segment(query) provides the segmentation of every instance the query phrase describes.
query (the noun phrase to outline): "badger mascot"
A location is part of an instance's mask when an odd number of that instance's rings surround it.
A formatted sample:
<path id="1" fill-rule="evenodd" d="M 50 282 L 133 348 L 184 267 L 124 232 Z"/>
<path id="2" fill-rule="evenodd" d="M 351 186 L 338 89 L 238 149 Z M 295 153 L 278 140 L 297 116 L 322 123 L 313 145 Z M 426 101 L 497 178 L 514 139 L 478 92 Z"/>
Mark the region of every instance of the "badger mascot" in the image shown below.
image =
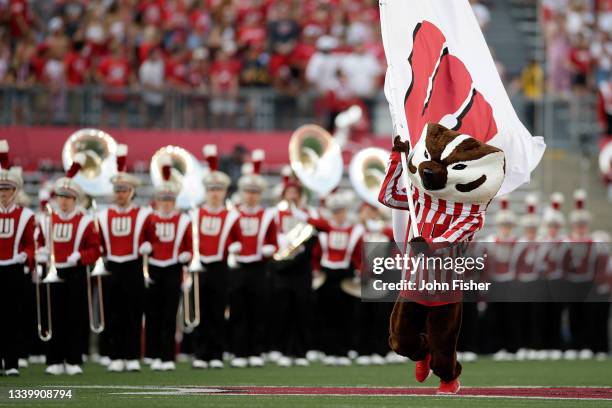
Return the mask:
<path id="1" fill-rule="evenodd" d="M 390 208 L 408 209 L 408 198 L 402 177 L 402 154 L 407 155 L 408 176 L 411 182 L 410 193 L 413 197 L 415 218 L 408 221 L 417 223 L 418 236 L 406 236 L 404 241 L 411 243 L 411 252 L 427 252 L 440 245 L 450 246 L 470 241 L 483 226 L 487 206 L 501 187 L 505 174 L 505 156 L 500 149 L 479 141 L 471 136 L 454 131 L 437 124 L 427 124 L 424 129 L 422 137 L 411 151 L 407 142 L 402 142 L 399 136 L 395 138 L 388 170 L 379 195 L 379 201 Z M 462 319 L 462 304 L 460 299 L 442 299 L 407 290 L 400 293 L 390 318 L 390 346 L 396 352 L 416 362 L 416 379 L 420 382 L 426 381 L 432 371 L 441 379 L 438 394 L 453 394 L 458 392 L 460 385 L 458 378 L 461 373 L 461 365 L 456 358 L 456 346 Z M 407 231 L 413 230 L 412 225 L 408 225 Z"/>

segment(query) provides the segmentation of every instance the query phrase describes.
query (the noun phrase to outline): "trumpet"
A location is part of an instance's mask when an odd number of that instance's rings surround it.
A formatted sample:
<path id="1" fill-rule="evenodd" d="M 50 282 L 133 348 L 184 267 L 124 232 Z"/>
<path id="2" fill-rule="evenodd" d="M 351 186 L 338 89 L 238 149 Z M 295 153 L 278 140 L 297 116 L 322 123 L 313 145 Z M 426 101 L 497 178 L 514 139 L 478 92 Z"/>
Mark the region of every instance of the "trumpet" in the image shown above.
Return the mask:
<path id="1" fill-rule="evenodd" d="M 46 285 L 47 321 L 47 326 L 46 330 L 43 329 L 41 299 L 41 293 L 40 288 L 41 282 L 40 278 L 42 274 L 43 265 L 37 263 L 36 268 L 35 276 L 37 319 L 37 329 L 39 338 L 44 342 L 51 340 L 53 334 L 52 323 L 52 314 L 51 297 L 50 284 L 63 282 L 58 276 L 58 272 L 55 263 L 55 257 L 53 237 L 52 214 L 52 209 L 50 204 L 46 204 L 45 209 L 48 221 L 46 224 L 47 230 L 47 247 L 50 255 L 45 278 L 41 281 Z"/>
<path id="2" fill-rule="evenodd" d="M 191 330 L 200 325 L 200 300 L 199 273 L 204 270 L 200 261 L 199 250 L 198 211 L 195 205 L 192 209 L 192 230 L 193 256 L 189 267 L 185 269 L 185 273 L 190 279 L 190 284 L 183 287 L 183 298 L 184 324 L 186 329 Z M 191 299 L 193 295 L 193 316 L 191 309 Z"/>
<path id="3" fill-rule="evenodd" d="M 90 326 L 90 330 L 94 333 L 98 334 L 105 330 L 104 302 L 103 298 L 102 275 L 109 275 L 104 266 L 101 256 L 96 262 L 92 273 L 90 265 L 86 266 L 87 293 L 88 305 L 88 311 Z M 96 278 L 96 285 L 98 293 L 98 324 L 96 325 L 94 317 L 93 291 L 92 278 Z M 93 212 L 95 229 L 99 233 L 100 229 L 97 214 L 97 204 L 94 198 L 92 199 L 91 206 Z"/>

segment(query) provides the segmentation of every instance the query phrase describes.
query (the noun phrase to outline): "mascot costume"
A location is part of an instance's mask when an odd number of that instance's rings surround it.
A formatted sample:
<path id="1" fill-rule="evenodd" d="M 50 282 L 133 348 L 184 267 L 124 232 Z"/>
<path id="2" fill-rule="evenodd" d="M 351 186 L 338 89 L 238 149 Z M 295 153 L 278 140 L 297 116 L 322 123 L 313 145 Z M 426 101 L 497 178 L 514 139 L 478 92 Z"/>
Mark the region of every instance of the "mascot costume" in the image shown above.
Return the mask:
<path id="1" fill-rule="evenodd" d="M 394 138 L 392 152 L 386 177 L 380 190 L 379 201 L 392 209 L 395 242 L 404 254 L 423 253 L 427 256 L 445 246 L 452 258 L 482 229 L 488 205 L 495 196 L 509 193 L 530 179 L 530 175 L 541 159 L 545 146 L 542 137 L 533 137 L 519 120 L 511 104 L 492 57 L 468 0 L 429 0 L 425 2 L 408 2 L 404 0 L 380 0 L 381 29 L 388 68 L 385 81 L 385 94 L 390 107 Z M 416 379 L 423 383 L 432 371 L 440 378 L 439 394 L 454 394 L 458 392 L 461 366 L 456 359 L 456 343 L 461 326 L 462 306 L 460 297 L 440 298 L 429 291 L 404 291 L 400 293 L 390 319 L 390 346 L 399 354 L 416 361 Z M 410 279 L 430 279 L 445 271 L 430 271 L 417 268 L 410 271 Z"/>

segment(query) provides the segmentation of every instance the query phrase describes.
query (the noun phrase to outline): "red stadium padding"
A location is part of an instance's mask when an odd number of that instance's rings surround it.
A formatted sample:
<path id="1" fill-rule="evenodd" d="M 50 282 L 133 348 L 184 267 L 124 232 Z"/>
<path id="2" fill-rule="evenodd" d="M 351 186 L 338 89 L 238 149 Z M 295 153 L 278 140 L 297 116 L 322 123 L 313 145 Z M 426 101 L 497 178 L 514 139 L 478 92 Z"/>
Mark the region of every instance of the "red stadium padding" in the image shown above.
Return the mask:
<path id="1" fill-rule="evenodd" d="M 161 147 L 170 144 L 178 145 L 188 150 L 198 158 L 203 161 L 201 147 L 206 144 L 216 144 L 221 155 L 229 153 L 235 145 L 240 144 L 250 150 L 261 147 L 266 153 L 266 159 L 265 170 L 277 169 L 281 166 L 288 163 L 288 144 L 291 135 L 291 131 L 273 131 L 269 132 L 209 130 L 188 131 L 178 130 L 111 129 L 107 130 L 118 142 L 128 144 L 130 151 L 128 162 L 128 167 L 139 161 L 148 163 L 155 151 Z M 66 139 L 78 128 L 44 127 L 0 127 L 0 133 L 10 144 L 13 156 L 13 164 L 22 166 L 26 170 L 36 170 L 41 161 L 61 162 L 61 152 Z M 377 146 L 384 147 L 388 146 L 390 138 L 370 136 L 360 139 L 360 147 Z M 345 155 L 345 165 L 349 164 Z"/>

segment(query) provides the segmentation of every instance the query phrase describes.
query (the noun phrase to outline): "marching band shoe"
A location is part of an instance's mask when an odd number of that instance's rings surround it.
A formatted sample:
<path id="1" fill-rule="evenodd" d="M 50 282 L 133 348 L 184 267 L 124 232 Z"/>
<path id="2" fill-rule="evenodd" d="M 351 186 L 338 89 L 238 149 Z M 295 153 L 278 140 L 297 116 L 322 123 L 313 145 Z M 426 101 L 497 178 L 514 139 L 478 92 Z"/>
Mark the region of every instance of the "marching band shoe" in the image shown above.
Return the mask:
<path id="1" fill-rule="evenodd" d="M 385 357 L 385 359 L 387 363 L 394 364 L 400 364 L 405 362 L 409 359 L 408 358 L 400 355 L 393 351 L 389 351 Z"/>
<path id="2" fill-rule="evenodd" d="M 176 366 L 174 361 L 166 361 L 162 363 L 162 370 L 165 371 L 174 371 L 176 370 Z"/>
<path id="3" fill-rule="evenodd" d="M 294 361 L 294 365 L 300 367 L 307 367 L 311 364 L 310 363 L 307 358 L 296 358 Z"/>
<path id="4" fill-rule="evenodd" d="M 279 351 L 270 351 L 267 355 L 267 360 L 270 361 L 275 362 L 279 360 L 279 359 L 283 357 L 283 354 Z"/>
<path id="5" fill-rule="evenodd" d="M 161 359 L 154 359 L 151 364 L 150 367 L 152 371 L 162 371 L 163 367 L 163 363 L 162 363 Z"/>
<path id="6" fill-rule="evenodd" d="M 571 350 L 566 350 L 563 354 L 563 358 L 566 360 L 576 360 L 578 356 L 578 354 L 577 350 L 569 349 Z"/>
<path id="7" fill-rule="evenodd" d="M 19 376 L 20 374 L 18 369 L 14 368 L 13 368 L 5 371 L 4 374 L 6 376 Z"/>
<path id="8" fill-rule="evenodd" d="M 154 361 L 154 359 L 149 357 L 144 357 L 143 359 L 143 363 L 150 366 Z"/>
<path id="9" fill-rule="evenodd" d="M 475 362 L 478 358 L 478 356 L 476 353 L 469 351 L 465 352 L 463 352 L 463 359 L 462 361 L 467 363 L 471 362 Z"/>
<path id="10" fill-rule="evenodd" d="M 59 375 L 64 374 L 65 370 L 64 369 L 64 365 L 62 364 L 50 364 L 45 370 L 45 374 L 55 375 Z"/>
<path id="11" fill-rule="evenodd" d="M 351 359 L 348 357 L 340 356 L 342 357 L 337 357 L 336 361 L 336 365 L 341 366 L 350 366 L 351 364 Z"/>
<path id="12" fill-rule="evenodd" d="M 208 368 L 208 364 L 206 361 L 199 359 L 195 359 L 192 363 L 192 368 L 197 369 L 204 369 Z"/>
<path id="13" fill-rule="evenodd" d="M 45 364 L 46 358 L 46 356 L 42 355 L 30 355 L 28 359 L 30 364 Z"/>
<path id="14" fill-rule="evenodd" d="M 276 364 L 280 367 L 291 367 L 292 365 L 292 359 L 286 356 L 281 356 L 281 357 L 277 359 Z"/>
<path id="15" fill-rule="evenodd" d="M 137 372 L 141 371 L 141 368 L 139 360 L 128 360 L 125 365 L 126 371 L 131 372 Z"/>
<path id="16" fill-rule="evenodd" d="M 98 361 L 99 364 L 105 367 L 107 367 L 111 364 L 112 360 L 107 356 L 101 356 Z"/>
<path id="17" fill-rule="evenodd" d="M 536 360 L 537 359 L 538 351 L 533 349 L 528 349 L 527 352 L 526 359 L 530 361 Z"/>
<path id="18" fill-rule="evenodd" d="M 125 364 L 123 360 L 112 360 L 112 362 L 108 365 L 107 370 L 109 372 L 123 372 L 125 369 Z"/>
<path id="19" fill-rule="evenodd" d="M 66 374 L 71 375 L 69 376 L 79 375 L 83 374 L 83 371 L 79 365 L 70 364 L 66 364 L 65 366 L 65 370 Z"/>
<path id="20" fill-rule="evenodd" d="M 243 368 L 247 367 L 248 363 L 248 361 L 246 358 L 236 357 L 237 358 L 233 358 L 230 363 L 230 366 L 234 368 Z"/>
<path id="21" fill-rule="evenodd" d="M 608 357 L 607 353 L 603 352 L 597 352 L 595 355 L 595 360 L 599 362 L 603 361 L 607 361 L 606 360 Z"/>
<path id="22" fill-rule="evenodd" d="M 458 393 L 460 389 L 460 383 L 458 379 L 454 379 L 454 380 L 448 382 L 440 381 L 439 390 L 438 388 L 437 394 L 440 395 L 453 395 Z"/>
<path id="23" fill-rule="evenodd" d="M 323 364 L 326 366 L 333 366 L 337 365 L 337 357 L 333 356 L 325 356 L 322 360 Z"/>
<path id="24" fill-rule="evenodd" d="M 545 350 L 546 355 L 545 359 L 547 358 L 551 360 L 560 360 L 563 358 L 563 354 L 561 350 L 556 349 L 554 350 L 549 350 L 547 353 Z"/>
<path id="25" fill-rule="evenodd" d="M 523 348 L 521 348 L 517 351 L 516 356 L 516 360 L 519 361 L 523 361 L 527 359 L 528 352 L 527 349 Z"/>
<path id="26" fill-rule="evenodd" d="M 427 354 L 425 359 L 416 362 L 415 371 L 415 377 L 417 381 L 421 383 L 427 380 L 427 379 L 431 375 L 432 371 L 430 367 L 431 358 L 431 354 Z"/>
<path id="27" fill-rule="evenodd" d="M 498 351 L 493 355 L 492 360 L 498 362 L 510 361 L 514 360 L 515 356 L 514 353 L 511 353 L 505 350 L 506 349 L 502 349 Z"/>
<path id="28" fill-rule="evenodd" d="M 374 365 L 383 365 L 387 362 L 386 361 L 381 355 L 377 354 L 373 354 L 370 356 L 371 362 Z"/>
<path id="29" fill-rule="evenodd" d="M 218 359 L 214 359 L 209 362 L 209 367 L 213 369 L 220 369 L 224 368 L 224 362 Z"/>
<path id="30" fill-rule="evenodd" d="M 579 356 L 578 354 L 580 360 L 588 360 L 593 358 L 594 357 L 594 353 L 589 349 L 582 349 L 581 351 L 580 349 Z"/>
<path id="31" fill-rule="evenodd" d="M 262 357 L 258 356 L 250 356 L 248 359 L 248 363 L 250 367 L 263 367 L 264 365 L 264 361 Z"/>
<path id="32" fill-rule="evenodd" d="M 365 356 L 361 356 L 357 357 L 355 361 L 357 365 L 364 366 L 368 366 L 372 364 L 372 362 L 370 356 L 364 355 Z"/>
<path id="33" fill-rule="evenodd" d="M 323 359 L 322 353 L 318 351 L 314 350 L 308 350 L 306 354 L 306 359 L 310 362 L 315 362 Z"/>
<path id="34" fill-rule="evenodd" d="M 463 352 L 461 352 L 457 351 L 455 357 L 457 361 L 462 362 L 463 362 L 464 357 Z"/>
<path id="35" fill-rule="evenodd" d="M 21 359 L 18 359 L 18 367 L 21 368 L 27 368 L 29 364 L 27 359 L 23 358 L 19 358 Z"/>

